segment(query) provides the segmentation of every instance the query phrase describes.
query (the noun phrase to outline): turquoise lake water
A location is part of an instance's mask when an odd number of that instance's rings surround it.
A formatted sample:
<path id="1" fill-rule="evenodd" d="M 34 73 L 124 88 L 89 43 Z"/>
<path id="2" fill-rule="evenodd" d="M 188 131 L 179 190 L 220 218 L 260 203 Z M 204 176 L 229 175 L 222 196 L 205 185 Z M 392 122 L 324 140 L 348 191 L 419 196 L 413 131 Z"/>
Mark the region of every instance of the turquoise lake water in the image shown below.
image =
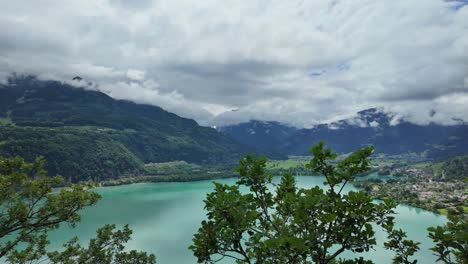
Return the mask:
<path id="1" fill-rule="evenodd" d="M 203 200 L 208 192 L 213 190 L 212 181 L 201 181 L 199 182 L 173 183 L 149 183 L 100 188 L 96 189 L 103 197 L 96 206 L 86 209 L 82 214 L 82 222 L 74 229 L 64 226 L 50 234 L 52 245 L 55 249 L 74 235 L 78 235 L 83 242 L 94 236 L 96 229 L 108 223 L 114 223 L 120 227 L 125 224 L 129 224 L 134 233 L 128 244 L 128 249 L 139 249 L 155 253 L 159 264 L 181 264 L 196 263 L 195 259 L 187 248 L 191 243 L 192 235 L 196 232 L 205 216 Z M 435 258 L 429 250 L 432 245 L 431 241 L 427 238 L 427 227 L 446 223 L 446 218 L 421 209 L 405 206 L 398 206 L 396 210 L 398 214 L 396 217 L 397 225 L 407 231 L 409 238 L 421 242 L 421 250 L 417 253 L 418 263 L 435 263 Z M 385 250 L 381 247 L 386 235 L 382 232 L 378 232 L 377 236 L 380 246 L 364 255 L 378 263 L 391 263 L 392 253 Z M 297 176 L 298 186 L 304 188 L 316 186 L 323 186 L 323 178 L 308 176 Z M 234 183 L 236 179 L 215 180 L 224 183 Z M 346 257 L 353 257 L 349 253 Z"/>

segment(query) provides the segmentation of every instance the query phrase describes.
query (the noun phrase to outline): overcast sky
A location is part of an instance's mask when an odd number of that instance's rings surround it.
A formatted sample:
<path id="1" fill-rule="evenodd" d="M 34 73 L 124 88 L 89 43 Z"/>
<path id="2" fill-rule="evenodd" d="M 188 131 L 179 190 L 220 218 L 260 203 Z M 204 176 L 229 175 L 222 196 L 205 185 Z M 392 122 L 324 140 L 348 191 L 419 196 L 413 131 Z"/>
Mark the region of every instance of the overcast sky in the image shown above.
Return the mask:
<path id="1" fill-rule="evenodd" d="M 183 116 L 192 118 L 205 125 L 234 123 L 251 119 L 274 120 L 298 126 L 306 126 L 351 117 L 358 111 L 372 107 L 381 107 L 413 122 L 420 123 L 434 122 L 448 124 L 454 123 L 454 118 L 468 120 L 468 0 L 451 1 L 435 0 L 270 0 L 75 0 L 0 0 L 0 74 L 4 77 L 12 72 L 31 73 L 45 79 L 71 80 L 76 74 L 99 85 L 99 89 L 116 98 L 157 105 Z"/>

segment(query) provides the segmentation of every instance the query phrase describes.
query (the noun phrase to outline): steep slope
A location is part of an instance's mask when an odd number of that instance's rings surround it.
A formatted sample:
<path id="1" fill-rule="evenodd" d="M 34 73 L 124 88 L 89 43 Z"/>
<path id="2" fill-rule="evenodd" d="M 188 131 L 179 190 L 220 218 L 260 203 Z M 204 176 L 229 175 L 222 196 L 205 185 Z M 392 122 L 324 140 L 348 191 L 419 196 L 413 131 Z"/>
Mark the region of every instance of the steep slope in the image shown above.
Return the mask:
<path id="1" fill-rule="evenodd" d="M 9 79 L 8 84 L 0 86 L 0 155 L 20 155 L 30 159 L 42 154 L 48 161 L 47 168 L 53 173 L 61 174 L 75 181 L 86 179 L 99 179 L 118 176 L 130 173 L 134 174 L 142 171 L 142 163 L 180 160 L 198 163 L 231 162 L 237 159 L 249 150 L 227 136 L 211 128 L 199 126 L 194 120 L 183 118 L 155 106 L 141 105 L 126 101 L 116 100 L 100 92 L 86 90 L 54 81 L 42 81 L 32 77 L 18 77 Z"/>

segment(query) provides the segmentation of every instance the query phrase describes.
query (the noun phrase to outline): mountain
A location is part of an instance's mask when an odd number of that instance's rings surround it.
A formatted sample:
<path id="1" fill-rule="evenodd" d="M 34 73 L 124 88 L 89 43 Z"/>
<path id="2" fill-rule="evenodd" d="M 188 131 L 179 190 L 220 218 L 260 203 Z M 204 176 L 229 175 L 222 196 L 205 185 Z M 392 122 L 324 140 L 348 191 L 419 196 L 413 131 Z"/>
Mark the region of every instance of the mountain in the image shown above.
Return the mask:
<path id="1" fill-rule="evenodd" d="M 240 144 L 231 138 L 211 128 L 200 126 L 193 120 L 180 117 L 157 106 L 144 105 L 122 100 L 116 100 L 101 92 L 82 89 L 56 81 L 43 81 L 31 76 L 9 78 L 8 83 L 0 85 L 0 155 L 9 156 L 20 155 L 30 160 L 41 154 L 47 161 L 47 168 L 51 174 L 60 174 L 73 181 L 92 179 L 98 180 L 129 174 L 138 174 L 143 172 L 143 164 L 150 162 L 161 162 L 179 160 L 201 164 L 206 163 L 233 162 L 243 154 L 252 150 Z"/>
<path id="2" fill-rule="evenodd" d="M 221 130 L 235 138 L 244 139 L 242 142 L 248 145 L 260 148 L 271 146 L 270 150 L 287 155 L 307 155 L 311 145 L 323 140 L 334 150 L 340 153 L 348 153 L 366 145 L 374 145 L 376 153 L 394 154 L 417 153 L 432 158 L 439 158 L 461 154 L 468 153 L 468 126 L 464 124 L 449 126 L 444 126 L 435 124 L 419 125 L 402 120 L 392 123 L 394 116 L 376 108 L 372 108 L 357 113 L 356 117 L 327 124 L 321 124 L 309 129 L 290 129 L 288 135 L 282 138 L 263 133 L 264 128 L 250 126 L 248 130 L 244 127 L 252 122 L 221 128 Z M 265 122 L 269 124 L 273 124 L 276 129 L 281 130 L 288 127 L 275 122 Z M 246 141 L 245 138 L 251 138 L 250 134 L 258 134 L 262 134 L 256 139 Z"/>
<path id="3" fill-rule="evenodd" d="M 253 146 L 263 150 L 274 151 L 278 149 L 278 144 L 285 141 L 299 129 L 284 125 L 278 122 L 268 122 L 253 120 L 252 121 L 231 126 L 220 127 L 218 130 L 229 135 L 233 138 L 242 143 L 249 146 Z"/>

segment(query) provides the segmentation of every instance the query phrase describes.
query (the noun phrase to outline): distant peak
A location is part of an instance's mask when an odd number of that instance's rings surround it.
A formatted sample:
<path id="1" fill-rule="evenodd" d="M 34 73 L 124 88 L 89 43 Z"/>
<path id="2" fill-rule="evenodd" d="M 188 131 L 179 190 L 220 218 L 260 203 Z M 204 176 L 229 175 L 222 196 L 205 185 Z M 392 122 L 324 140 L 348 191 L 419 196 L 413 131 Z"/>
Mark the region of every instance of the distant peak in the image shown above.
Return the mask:
<path id="1" fill-rule="evenodd" d="M 98 90 L 98 85 L 81 77 L 82 76 L 76 76 L 72 78 L 72 82 L 66 82 L 74 86 L 85 88 L 87 89 Z"/>
<path id="2" fill-rule="evenodd" d="M 344 119 L 329 123 L 315 125 L 314 127 L 317 128 L 337 130 L 338 129 L 343 129 L 351 127 L 370 127 L 375 128 L 380 127 L 389 126 L 394 116 L 394 114 L 387 112 L 382 108 L 370 108 L 357 112 L 356 116 L 346 119 Z"/>

